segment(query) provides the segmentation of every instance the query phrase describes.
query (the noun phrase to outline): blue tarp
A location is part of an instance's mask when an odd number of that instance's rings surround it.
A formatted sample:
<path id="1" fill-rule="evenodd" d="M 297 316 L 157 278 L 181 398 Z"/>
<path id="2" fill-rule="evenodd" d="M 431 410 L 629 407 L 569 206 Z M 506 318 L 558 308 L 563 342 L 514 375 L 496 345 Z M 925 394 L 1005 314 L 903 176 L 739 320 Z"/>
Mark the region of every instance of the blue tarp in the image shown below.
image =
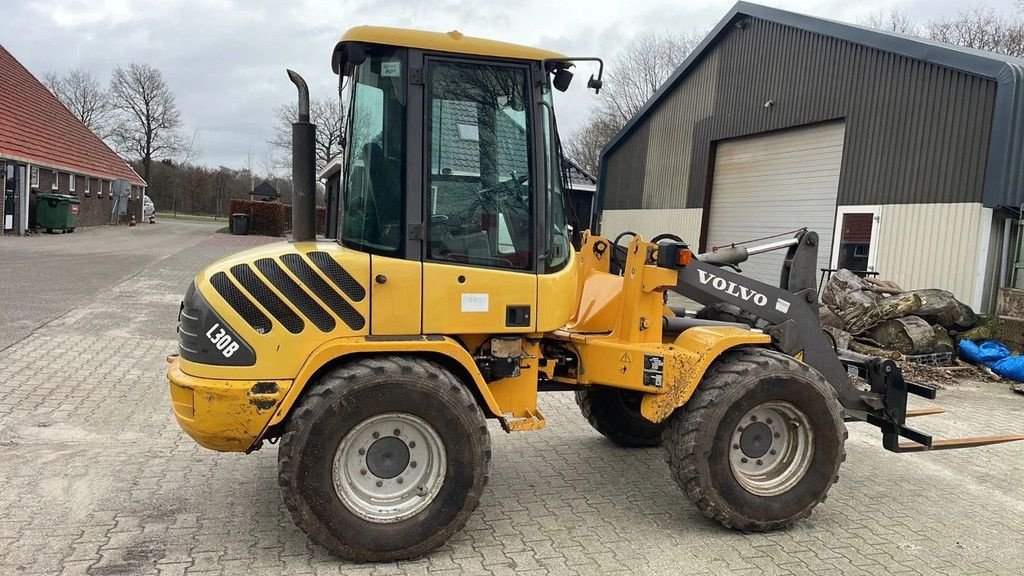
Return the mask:
<path id="1" fill-rule="evenodd" d="M 977 343 L 966 340 L 961 340 L 958 345 L 960 356 L 968 361 L 987 366 L 1000 376 L 1024 383 L 1024 356 L 1013 355 L 1010 350 L 997 341 L 989 340 Z"/>

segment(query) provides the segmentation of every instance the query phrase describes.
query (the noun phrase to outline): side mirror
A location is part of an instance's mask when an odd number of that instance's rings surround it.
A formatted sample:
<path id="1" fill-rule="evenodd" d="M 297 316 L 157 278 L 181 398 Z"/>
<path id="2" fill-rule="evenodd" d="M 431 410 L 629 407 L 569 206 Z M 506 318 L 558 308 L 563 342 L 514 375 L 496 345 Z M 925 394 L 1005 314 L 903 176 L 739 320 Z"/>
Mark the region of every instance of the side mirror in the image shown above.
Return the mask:
<path id="1" fill-rule="evenodd" d="M 566 68 L 559 68 L 554 74 L 553 85 L 559 92 L 565 92 L 569 87 L 573 78 L 573 73 Z"/>
<path id="2" fill-rule="evenodd" d="M 587 87 L 593 89 L 595 93 L 599 93 L 600 89 L 602 88 L 603 84 L 602 80 L 591 75 L 589 81 L 588 79 Z"/>

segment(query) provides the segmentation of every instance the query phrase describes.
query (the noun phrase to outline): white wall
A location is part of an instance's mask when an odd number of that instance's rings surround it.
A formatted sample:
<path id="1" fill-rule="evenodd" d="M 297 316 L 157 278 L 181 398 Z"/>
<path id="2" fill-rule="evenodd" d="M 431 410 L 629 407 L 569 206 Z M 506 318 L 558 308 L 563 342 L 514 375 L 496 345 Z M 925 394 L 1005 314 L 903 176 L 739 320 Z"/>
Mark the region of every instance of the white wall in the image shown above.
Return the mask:
<path id="1" fill-rule="evenodd" d="M 603 213 L 601 230 L 604 237 L 612 239 L 620 233 L 626 231 L 634 231 L 648 240 L 661 233 L 671 233 L 680 237 L 689 244 L 695 252 L 699 243 L 702 209 L 636 209 L 634 210 L 607 210 Z"/>

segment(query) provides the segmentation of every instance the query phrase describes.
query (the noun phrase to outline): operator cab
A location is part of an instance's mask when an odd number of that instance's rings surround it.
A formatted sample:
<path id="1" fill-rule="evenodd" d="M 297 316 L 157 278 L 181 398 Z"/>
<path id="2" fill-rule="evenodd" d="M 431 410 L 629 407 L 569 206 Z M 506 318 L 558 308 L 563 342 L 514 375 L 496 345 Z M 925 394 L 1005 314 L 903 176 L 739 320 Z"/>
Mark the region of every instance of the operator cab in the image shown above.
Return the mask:
<path id="1" fill-rule="evenodd" d="M 340 77 L 340 89 L 349 103 L 344 164 L 338 209 L 336 237 L 343 246 L 371 254 L 410 260 L 543 274 L 558 271 L 569 262 L 571 251 L 560 157 L 551 101 L 551 77 L 571 65 L 565 56 L 549 51 L 466 37 L 455 31 L 445 34 L 362 26 L 348 31 L 335 49 L 333 67 Z"/>

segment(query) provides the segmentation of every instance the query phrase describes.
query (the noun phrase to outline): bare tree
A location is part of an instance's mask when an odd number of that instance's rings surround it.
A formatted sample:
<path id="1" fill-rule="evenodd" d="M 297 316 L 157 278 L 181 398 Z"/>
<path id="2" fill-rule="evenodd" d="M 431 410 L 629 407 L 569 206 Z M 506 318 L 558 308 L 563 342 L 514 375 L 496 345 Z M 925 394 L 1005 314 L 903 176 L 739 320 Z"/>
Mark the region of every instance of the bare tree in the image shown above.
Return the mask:
<path id="1" fill-rule="evenodd" d="M 931 39 L 958 45 L 1017 57 L 1024 56 L 1024 23 L 1019 16 L 1015 17 L 1003 15 L 988 6 L 978 6 L 958 13 L 955 17 L 938 20 L 930 23 L 928 32 Z"/>
<path id="2" fill-rule="evenodd" d="M 624 126 L 627 121 L 640 111 L 650 98 L 678 67 L 698 44 L 703 37 L 702 33 L 695 31 L 684 35 L 662 35 L 647 33 L 636 37 L 623 47 L 609 63 L 599 101 L 589 118 L 565 140 L 566 154 L 592 174 L 597 174 L 600 152 L 610 139 Z"/>
<path id="3" fill-rule="evenodd" d="M 110 92 L 114 109 L 118 111 L 117 125 L 111 137 L 123 153 L 136 156 L 142 161 L 144 179 L 149 179 L 152 160 L 155 156 L 172 154 L 181 143 L 177 130 L 181 122 L 180 113 L 176 104 L 174 95 L 159 69 L 146 64 L 132 62 L 126 69 L 119 66 L 114 70 L 111 81 Z"/>
<path id="4" fill-rule="evenodd" d="M 864 26 L 881 30 L 914 36 L 925 36 L 925 30 L 923 26 L 909 18 L 904 12 L 897 8 L 893 8 L 887 11 L 880 11 L 870 15 L 859 23 Z"/>
<path id="5" fill-rule="evenodd" d="M 600 112 L 610 117 L 617 117 L 624 123 L 641 110 L 645 103 L 669 77 L 703 38 L 703 34 L 694 33 L 679 35 L 661 35 L 653 33 L 644 33 L 634 38 L 621 49 L 610 63 L 605 78 L 605 86 L 600 103 Z"/>
<path id="6" fill-rule="evenodd" d="M 344 132 L 345 108 L 339 98 L 313 98 L 310 102 L 310 121 L 317 125 L 316 142 L 316 171 L 321 171 L 331 159 L 342 151 L 341 138 Z M 273 137 L 267 142 L 274 154 L 274 162 L 280 168 L 291 166 L 292 124 L 297 118 L 297 111 L 294 105 L 281 105 L 274 109 L 275 122 Z"/>
<path id="7" fill-rule="evenodd" d="M 586 122 L 568 137 L 564 143 L 564 154 L 576 161 L 585 171 L 597 177 L 599 165 L 599 156 L 604 147 L 618 131 L 622 125 L 602 115 L 594 114 Z"/>
<path id="8" fill-rule="evenodd" d="M 44 75 L 43 82 L 54 94 L 84 125 L 101 138 L 108 138 L 110 125 L 109 119 L 112 108 L 108 92 L 104 90 L 95 75 L 84 69 L 73 69 L 62 75 L 50 71 Z"/>

